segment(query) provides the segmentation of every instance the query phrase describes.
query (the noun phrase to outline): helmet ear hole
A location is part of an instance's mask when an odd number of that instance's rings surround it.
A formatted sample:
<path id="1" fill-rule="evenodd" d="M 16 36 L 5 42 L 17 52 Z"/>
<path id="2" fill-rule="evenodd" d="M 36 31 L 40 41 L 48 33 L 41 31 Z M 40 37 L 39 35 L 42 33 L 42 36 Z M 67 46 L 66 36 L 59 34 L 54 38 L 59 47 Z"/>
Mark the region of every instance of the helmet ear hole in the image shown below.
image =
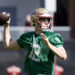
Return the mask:
<path id="1" fill-rule="evenodd" d="M 32 20 L 33 26 L 35 26 L 36 22 L 34 19 Z"/>
<path id="2" fill-rule="evenodd" d="M 35 26 L 35 24 L 32 25 Z"/>
<path id="3" fill-rule="evenodd" d="M 32 15 L 31 20 L 33 26 L 37 25 L 37 19 L 35 15 Z"/>

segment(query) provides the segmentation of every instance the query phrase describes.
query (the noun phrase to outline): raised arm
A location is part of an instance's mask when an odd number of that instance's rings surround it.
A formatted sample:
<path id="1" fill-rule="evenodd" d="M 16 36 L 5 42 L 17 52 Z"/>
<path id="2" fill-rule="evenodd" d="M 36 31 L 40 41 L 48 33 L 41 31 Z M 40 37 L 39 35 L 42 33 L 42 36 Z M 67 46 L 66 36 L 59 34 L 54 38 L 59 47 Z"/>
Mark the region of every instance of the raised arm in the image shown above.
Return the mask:
<path id="1" fill-rule="evenodd" d="M 65 50 L 63 46 L 59 47 L 58 48 L 51 44 L 46 36 L 42 33 L 40 35 L 42 36 L 45 43 L 50 49 L 53 53 L 63 60 L 66 60 L 67 59 L 67 55 Z"/>
<path id="2" fill-rule="evenodd" d="M 3 41 L 4 47 L 5 48 L 16 50 L 20 49 L 19 44 L 18 46 L 17 41 L 13 40 L 11 40 L 10 32 L 10 28 L 9 23 L 10 25 L 10 18 L 4 26 Z"/>

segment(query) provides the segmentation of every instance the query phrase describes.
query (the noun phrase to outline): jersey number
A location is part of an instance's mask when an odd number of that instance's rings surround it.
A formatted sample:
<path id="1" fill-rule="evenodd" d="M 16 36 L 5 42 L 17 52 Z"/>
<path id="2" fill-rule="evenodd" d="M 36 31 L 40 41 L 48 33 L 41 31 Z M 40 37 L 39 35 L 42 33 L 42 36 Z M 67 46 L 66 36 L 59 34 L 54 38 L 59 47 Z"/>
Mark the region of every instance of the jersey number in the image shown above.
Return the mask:
<path id="1" fill-rule="evenodd" d="M 37 44 L 33 44 L 32 47 L 32 49 L 30 53 L 29 58 L 30 58 L 35 61 L 38 61 L 39 63 L 40 59 L 35 57 L 37 56 L 41 53 L 40 52 L 40 46 Z M 33 49 L 36 48 L 36 50 Z M 36 56 L 35 56 L 35 55 L 36 55 Z"/>

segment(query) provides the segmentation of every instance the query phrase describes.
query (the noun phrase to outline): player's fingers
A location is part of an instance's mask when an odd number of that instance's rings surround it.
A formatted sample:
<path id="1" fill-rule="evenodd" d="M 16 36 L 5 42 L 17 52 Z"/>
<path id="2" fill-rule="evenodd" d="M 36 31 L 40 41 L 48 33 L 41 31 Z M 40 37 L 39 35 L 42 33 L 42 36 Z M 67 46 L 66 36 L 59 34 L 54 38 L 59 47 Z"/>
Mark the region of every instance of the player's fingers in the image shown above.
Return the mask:
<path id="1" fill-rule="evenodd" d="M 45 39 L 47 39 L 47 37 L 42 33 L 39 34 Z"/>
<path id="2" fill-rule="evenodd" d="M 6 23 L 6 24 L 10 24 L 11 17 L 10 19 L 9 17 L 9 19 Z"/>

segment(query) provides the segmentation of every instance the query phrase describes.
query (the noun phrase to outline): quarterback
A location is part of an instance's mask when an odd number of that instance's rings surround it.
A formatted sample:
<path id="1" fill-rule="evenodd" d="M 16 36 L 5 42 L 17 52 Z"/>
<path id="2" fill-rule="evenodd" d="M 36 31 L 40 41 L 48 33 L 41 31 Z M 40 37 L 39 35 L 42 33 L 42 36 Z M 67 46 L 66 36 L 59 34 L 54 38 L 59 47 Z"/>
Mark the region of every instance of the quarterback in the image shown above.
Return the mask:
<path id="1" fill-rule="evenodd" d="M 36 8 L 31 16 L 31 20 L 32 24 L 35 28 L 35 31 L 34 32 L 30 32 L 24 33 L 16 40 L 11 40 L 10 31 L 9 32 L 10 26 L 9 27 L 10 22 L 10 18 L 4 26 L 4 36 L 3 40 L 4 44 L 4 47 L 9 49 L 18 50 L 22 48 L 24 48 L 26 51 L 27 52 L 25 60 L 25 65 L 23 66 L 25 66 L 24 70 L 27 74 L 28 72 L 28 75 L 54 75 L 53 68 L 54 59 L 55 55 L 59 57 L 60 59 L 65 60 L 67 59 L 67 55 L 65 50 L 63 46 L 63 41 L 61 36 L 60 35 L 60 34 L 52 32 L 51 30 L 52 24 L 51 25 L 52 19 L 52 18 L 50 14 L 46 9 L 42 8 L 37 8 L 37 10 Z"/>

